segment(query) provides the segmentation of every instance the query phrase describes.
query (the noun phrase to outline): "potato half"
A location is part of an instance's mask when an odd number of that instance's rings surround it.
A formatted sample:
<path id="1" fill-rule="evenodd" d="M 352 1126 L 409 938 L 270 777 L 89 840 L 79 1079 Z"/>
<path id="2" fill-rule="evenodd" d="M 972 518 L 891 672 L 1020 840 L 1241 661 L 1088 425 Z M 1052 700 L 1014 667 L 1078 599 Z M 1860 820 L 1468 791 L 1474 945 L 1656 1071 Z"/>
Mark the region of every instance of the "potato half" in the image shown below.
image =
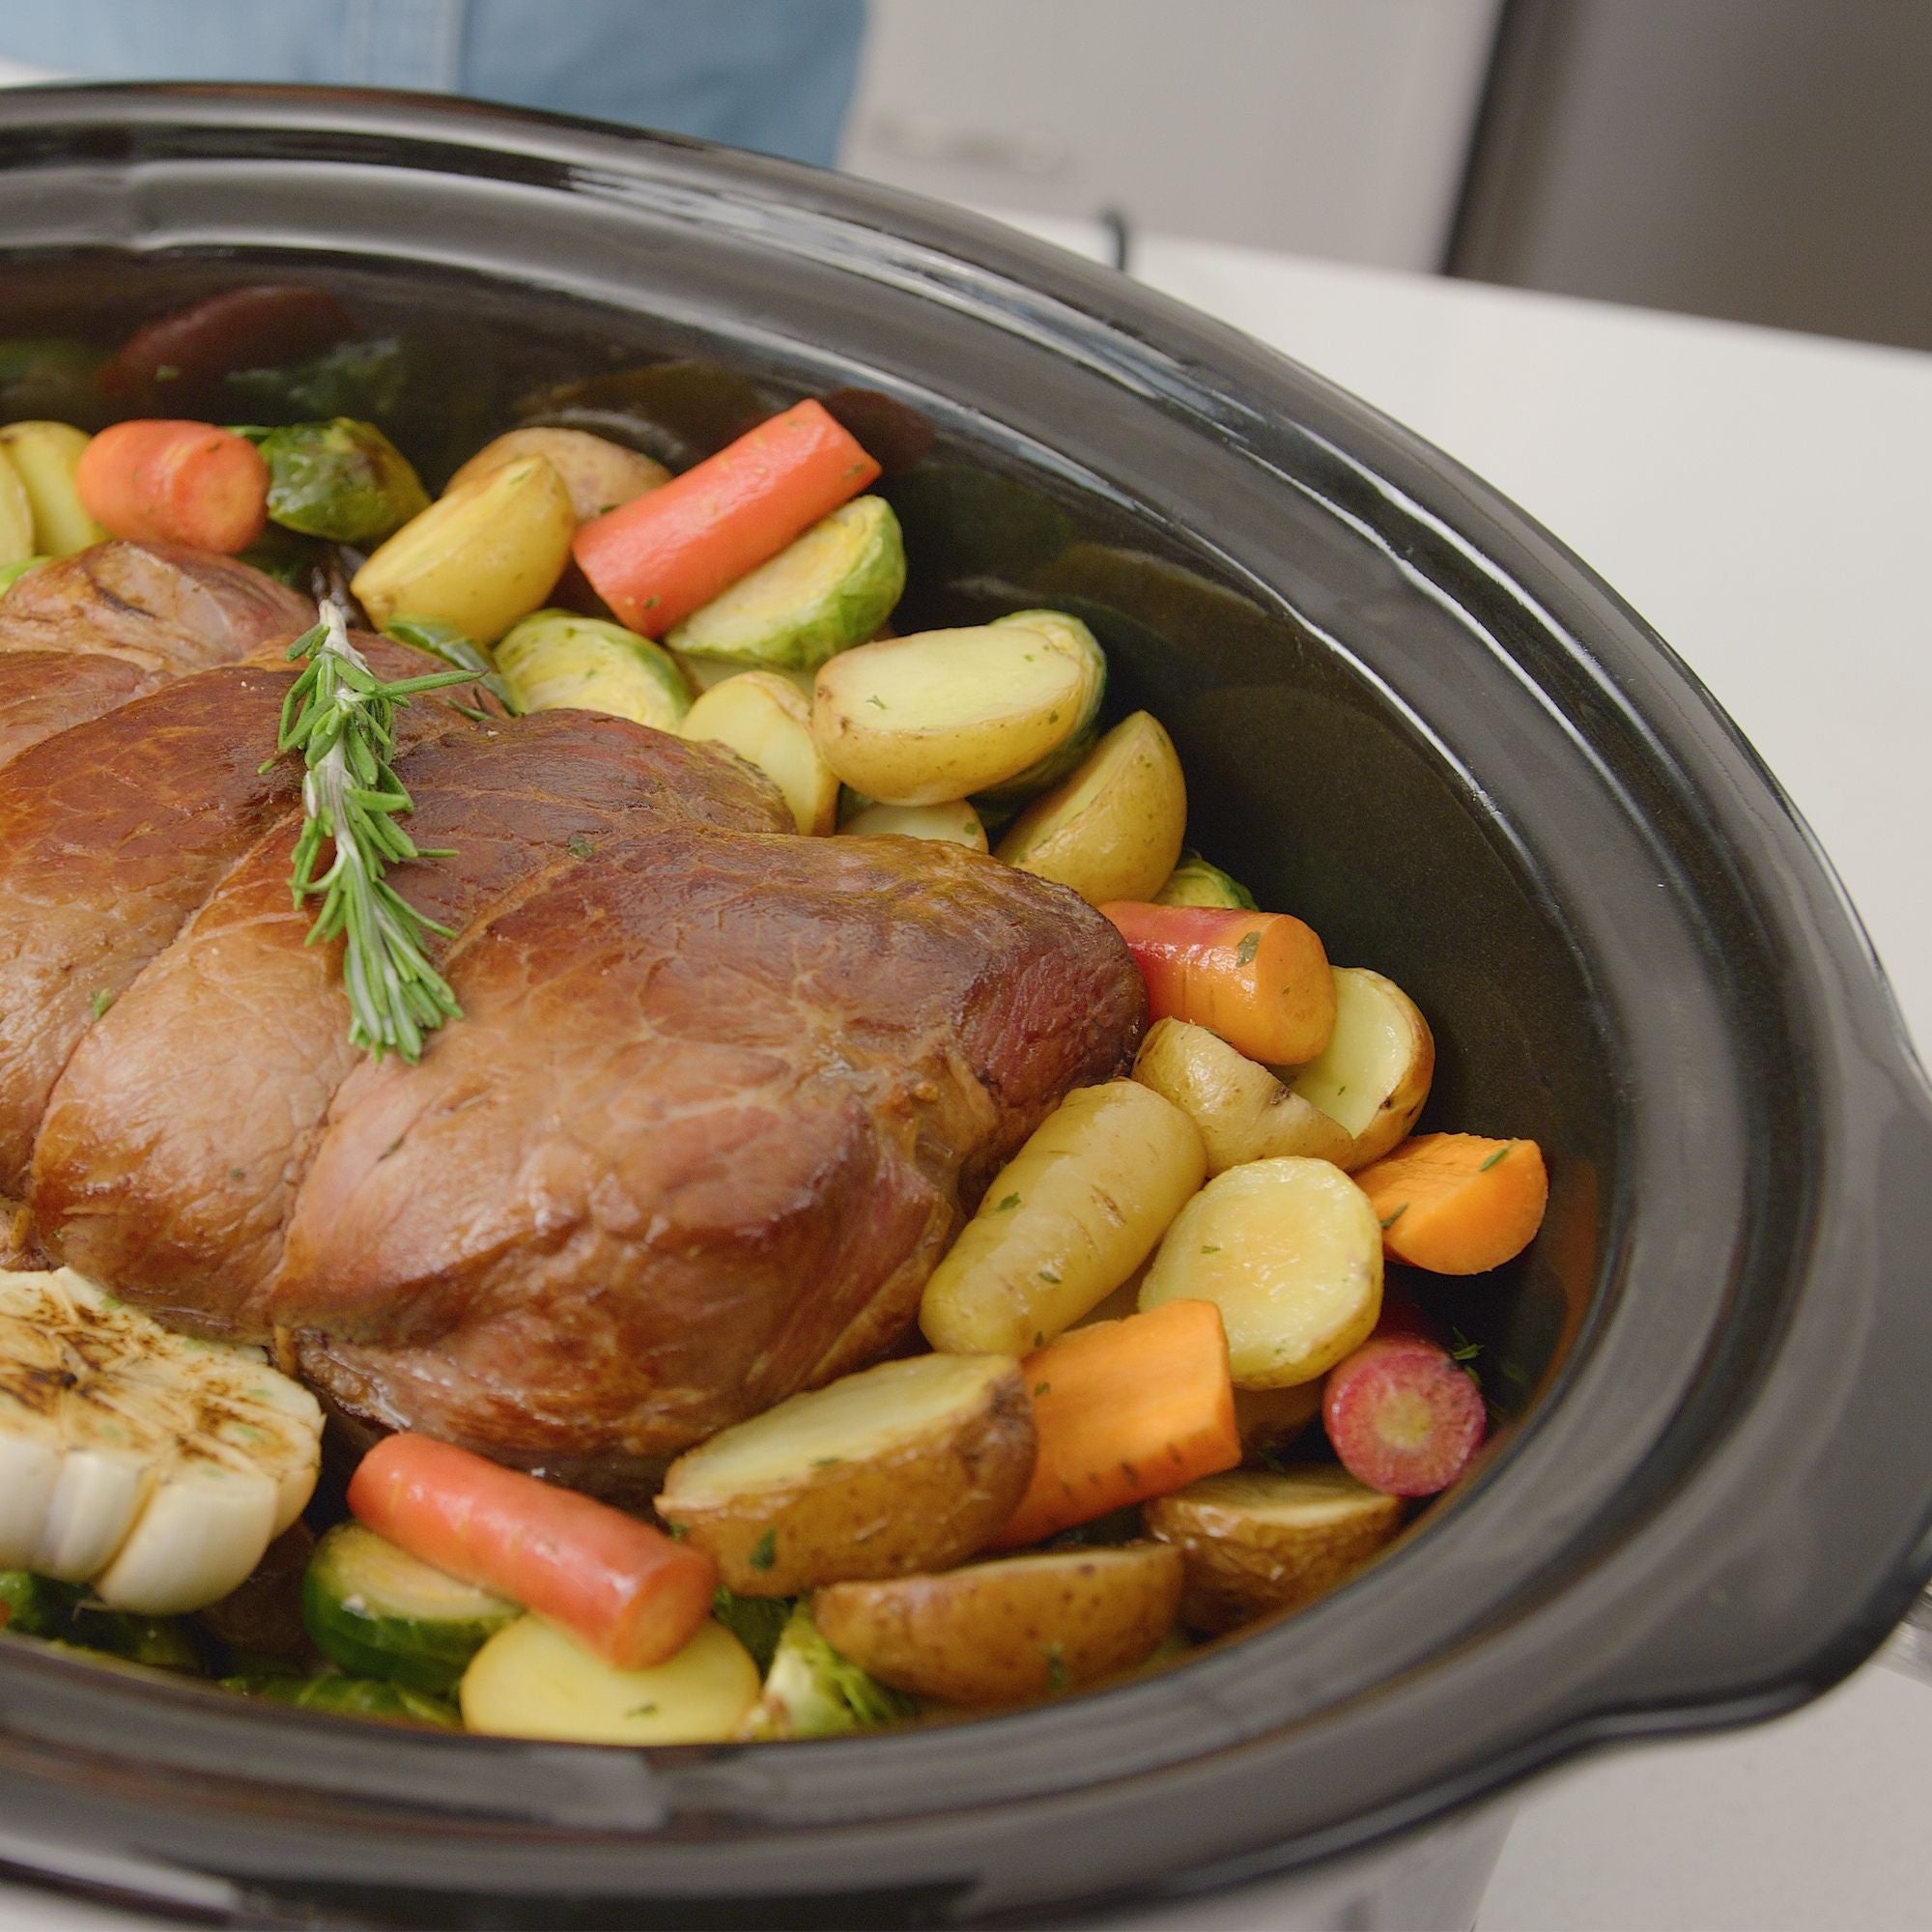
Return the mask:
<path id="1" fill-rule="evenodd" d="M 1435 1058 L 1433 1035 L 1420 1010 L 1402 989 L 1381 974 L 1363 968 L 1335 968 L 1334 974 L 1337 1001 L 1336 1022 L 1324 1051 L 1294 1073 L 1290 1091 L 1343 1125 L 1353 1141 L 1345 1154 L 1327 1156 L 1350 1172 L 1385 1155 L 1409 1132 L 1429 1094 Z"/>
<path id="2" fill-rule="evenodd" d="M 1157 1021 L 1147 1033 L 1135 1065 L 1134 1078 L 1172 1102 L 1192 1119 L 1206 1146 L 1209 1176 L 1253 1160 L 1286 1156 L 1309 1157 L 1343 1164 L 1353 1143 L 1350 1132 L 1301 1095 L 1289 1090 L 1270 1070 L 1243 1055 L 1206 1028 L 1169 1017 Z"/>
<path id="3" fill-rule="evenodd" d="M 715 685 L 698 696 L 683 720 L 680 730 L 687 739 L 722 743 L 763 771 L 780 787 L 800 833 L 814 836 L 830 835 L 836 826 L 839 781 L 821 755 L 812 733 L 810 711 L 797 687 L 782 674 L 753 669 Z"/>
<path id="4" fill-rule="evenodd" d="M 0 428 L 0 445 L 23 486 L 31 510 L 34 550 L 40 554 L 57 556 L 71 554 L 104 539 L 108 532 L 89 515 L 79 498 L 73 472 L 90 439 L 84 432 L 66 423 L 53 421 L 21 421 Z"/>
<path id="5" fill-rule="evenodd" d="M 576 523 L 566 486 L 547 459 L 525 456 L 449 491 L 383 543 L 355 575 L 351 585 L 377 628 L 401 612 L 444 620 L 477 642 L 492 643 L 519 620 L 544 604 L 567 563 Z"/>
<path id="6" fill-rule="evenodd" d="M 35 555 L 35 526 L 31 501 L 22 478 L 10 458 L 0 450 L 0 564 L 20 562 Z"/>
<path id="7" fill-rule="evenodd" d="M 1146 1662 L 1175 1622 L 1183 1568 L 1178 1552 L 1162 1544 L 1145 1543 L 1115 1548 L 1071 1549 L 1017 1556 L 953 1571 L 868 1583 L 840 1583 L 815 1593 L 811 1610 L 821 1632 L 837 1650 L 892 1688 L 951 1704 L 977 1707 L 1012 1704 L 1109 1678 Z"/>
<path id="8" fill-rule="evenodd" d="M 959 844 L 983 854 L 989 850 L 987 838 L 980 817 L 969 801 L 961 800 L 950 803 L 911 807 L 873 804 L 861 810 L 839 827 L 840 834 L 859 836 L 897 835 Z"/>
<path id="9" fill-rule="evenodd" d="M 876 801 L 903 805 L 940 804 L 986 790 L 1030 769 L 1082 728 L 1096 703 L 1105 673 L 1104 659 L 1065 626 L 1040 628 L 1010 621 L 970 629 L 936 631 L 864 644 L 832 657 L 816 673 L 811 724 L 825 758 L 843 781 Z"/>
<path id="10" fill-rule="evenodd" d="M 1185 784 L 1179 761 L 1167 732 L 1149 713 L 1137 711 L 1105 734 L 1085 760 L 1060 784 L 1029 805 L 1002 838 L 997 856 L 1016 867 L 1072 887 L 1092 903 L 1150 900 L 1167 882 L 1181 850 L 1186 819 Z"/>
<path id="11" fill-rule="evenodd" d="M 536 1617 L 525 1616 L 488 1639 L 470 1662 L 458 1689 L 465 1724 L 469 1731 L 507 1737 L 636 1746 L 720 1742 L 733 1738 L 759 1696 L 758 1668 L 740 1641 L 716 1621 L 707 1620 L 682 1650 L 661 1664 L 632 1671 L 611 1666 L 569 1634 Z"/>
<path id="12" fill-rule="evenodd" d="M 469 459 L 450 479 L 449 490 L 475 481 L 520 457 L 542 456 L 556 470 L 569 496 L 575 520 L 581 524 L 670 481 L 671 472 L 655 460 L 582 430 L 551 427 L 526 427 L 498 436 Z"/>
<path id="13" fill-rule="evenodd" d="M 1285 1156 L 1234 1167 L 1210 1181 L 1177 1216 L 1144 1280 L 1140 1299 L 1143 1310 L 1181 1298 L 1212 1301 L 1223 1313 L 1235 1382 L 1248 1388 L 1282 1387 L 1315 1379 L 1368 1337 L 1379 1313 L 1382 1282 L 1382 1234 L 1367 1196 L 1341 1170 L 1324 1161 Z"/>
<path id="14" fill-rule="evenodd" d="M 1017 1363 L 1010 1355 L 920 1355 L 883 1363 L 785 1402 L 709 1439 L 672 1463 L 655 1507 L 717 1562 L 724 1583 L 744 1595 L 790 1595 L 821 1583 L 894 1577 L 959 1562 L 988 1542 L 1010 1515 L 1032 1475 L 1036 1441 L 1031 1405 Z"/>
<path id="15" fill-rule="evenodd" d="M 1321 1414 L 1325 1378 L 1283 1387 L 1235 1390 L 1236 1422 L 1244 1453 L 1275 1452 L 1297 1440 Z"/>
<path id="16" fill-rule="evenodd" d="M 936 1349 L 967 1354 L 989 1350 L 1021 1356 L 1058 1335 L 1092 1310 L 1137 1269 L 1206 1175 L 1200 1136 L 1185 1114 L 1145 1086 L 1123 1080 L 1073 1091 L 990 1183 L 978 1210 L 928 1280 L 921 1302 L 921 1328 Z"/>
<path id="17" fill-rule="evenodd" d="M 1310 1464 L 1279 1473 L 1242 1470 L 1208 1477 L 1145 1506 L 1144 1517 L 1151 1535 L 1180 1551 L 1185 1569 L 1179 1616 L 1189 1629 L 1208 1634 L 1226 1632 L 1263 1616 L 1305 1605 L 1346 1579 L 1393 1537 L 1403 1521 L 1402 1501 L 1369 1489 L 1333 1464 Z"/>

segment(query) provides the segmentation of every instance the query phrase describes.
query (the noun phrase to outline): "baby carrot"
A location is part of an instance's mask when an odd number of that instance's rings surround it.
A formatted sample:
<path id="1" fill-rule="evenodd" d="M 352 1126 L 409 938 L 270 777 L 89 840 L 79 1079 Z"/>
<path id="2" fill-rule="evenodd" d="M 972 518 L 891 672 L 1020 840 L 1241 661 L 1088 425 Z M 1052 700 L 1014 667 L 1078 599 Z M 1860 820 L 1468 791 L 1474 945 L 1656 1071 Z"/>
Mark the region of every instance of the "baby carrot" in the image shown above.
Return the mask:
<path id="1" fill-rule="evenodd" d="M 1459 1275 L 1485 1272 L 1517 1256 L 1537 1234 L 1547 1206 L 1548 1179 L 1542 1152 L 1534 1140 L 1504 1141 L 1464 1134 L 1434 1133 L 1409 1137 L 1385 1157 L 1357 1171 L 1352 1178 L 1367 1193 L 1383 1229 L 1384 1251 L 1390 1257 L 1437 1273 Z"/>
<path id="2" fill-rule="evenodd" d="M 816 401 L 807 400 L 760 425 L 669 482 L 580 526 L 573 546 L 576 561 L 598 594 L 627 627 L 648 637 L 659 637 L 863 490 L 880 474 L 880 466 Z"/>
<path id="3" fill-rule="evenodd" d="M 1099 907 L 1122 933 L 1148 985 L 1151 1021 L 1170 1017 L 1206 1027 L 1249 1058 L 1270 1065 L 1296 1065 L 1314 1059 L 1326 1046 L 1337 1014 L 1334 979 L 1320 938 L 1302 922 L 1287 914 L 1117 901 Z"/>
<path id="4" fill-rule="evenodd" d="M 173 542 L 203 550 L 231 554 L 243 550 L 261 535 L 266 524 L 270 474 L 267 463 L 251 442 L 222 428 L 202 422 L 146 418 L 115 424 L 94 436 L 81 453 L 73 476 L 83 508 L 114 536 L 138 541 Z"/>
<path id="5" fill-rule="evenodd" d="M 1038 1450 L 1030 1486 L 992 1548 L 1018 1548 L 1112 1511 L 1179 1490 L 1197 1478 L 1235 1467 L 1241 1455 L 1226 1340 L 1219 1310 L 1209 1302 L 1179 1300 L 1121 1320 L 1073 1328 L 1026 1358 L 1022 1367 L 1033 1401 Z"/>
<path id="6" fill-rule="evenodd" d="M 403 1549 L 452 1576 L 503 1596 L 565 1628 L 611 1664 L 627 1670 L 662 1662 L 683 1648 L 709 1613 L 718 1580 L 709 1556 L 613 1508 L 421 1435 L 400 1434 L 384 1439 L 363 1458 L 349 1485 L 348 1505 L 357 1519 Z"/>

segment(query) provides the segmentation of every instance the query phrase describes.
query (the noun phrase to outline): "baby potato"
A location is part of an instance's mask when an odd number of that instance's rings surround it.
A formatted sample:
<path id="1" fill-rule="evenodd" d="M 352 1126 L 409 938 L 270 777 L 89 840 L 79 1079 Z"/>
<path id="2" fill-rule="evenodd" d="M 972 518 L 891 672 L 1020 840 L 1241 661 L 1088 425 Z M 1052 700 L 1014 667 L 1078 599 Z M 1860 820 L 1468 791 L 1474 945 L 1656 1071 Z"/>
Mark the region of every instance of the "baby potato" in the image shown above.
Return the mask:
<path id="1" fill-rule="evenodd" d="M 545 602 L 567 563 L 575 524 L 568 494 L 555 469 L 542 457 L 524 457 L 449 491 L 381 545 L 355 576 L 351 586 L 379 629 L 399 613 L 442 619 L 479 642 L 492 642 Z"/>
<path id="2" fill-rule="evenodd" d="M 1166 731 L 1149 713 L 1137 711 L 1108 732 L 1068 778 L 1026 808 L 1002 838 L 996 855 L 1016 867 L 1071 887 L 1095 905 L 1121 900 L 1148 901 L 1166 884 L 1179 854 L 1185 828 L 1186 793 L 1180 764 Z"/>
<path id="3" fill-rule="evenodd" d="M 1378 973 L 1363 968 L 1335 968 L 1336 1022 L 1324 1052 L 1293 1073 L 1290 1090 L 1340 1123 L 1353 1139 L 1346 1154 L 1328 1156 L 1351 1172 L 1380 1158 L 1407 1135 L 1428 1098 L 1435 1064 L 1434 1037 L 1421 1012 L 1398 985 Z"/>
<path id="4" fill-rule="evenodd" d="M 687 739 L 722 743 L 771 777 L 783 796 L 801 834 L 823 836 L 835 830 L 839 789 L 838 778 L 826 762 L 814 738 L 808 705 L 793 683 L 779 673 L 753 669 L 710 687 L 695 701 L 679 728 Z"/>
<path id="5" fill-rule="evenodd" d="M 1105 664 L 1083 625 L 1076 632 L 1064 621 L 1040 628 L 1009 618 L 988 626 L 923 633 L 859 645 L 831 658 L 817 672 L 812 710 L 813 730 L 827 761 L 844 782 L 879 802 L 900 805 L 939 804 L 987 790 L 1030 769 L 1082 728 L 1096 704 Z"/>
<path id="6" fill-rule="evenodd" d="M 30 505 L 35 552 L 47 556 L 66 555 L 103 540 L 108 532 L 82 506 L 74 480 L 75 469 L 90 438 L 82 431 L 61 421 L 21 421 L 0 428 L 0 446 L 23 487 Z"/>
<path id="7" fill-rule="evenodd" d="M 21 477 L 9 457 L 0 450 L 0 565 L 21 562 L 35 555 L 35 529 L 30 498 Z"/>
<path id="8" fill-rule="evenodd" d="M 1216 1635 L 1261 1617 L 1305 1605 L 1342 1582 L 1386 1544 L 1402 1524 L 1402 1500 L 1369 1489 L 1334 1465 L 1313 1463 L 1277 1473 L 1240 1470 L 1210 1476 L 1144 1506 L 1149 1534 L 1181 1551 L 1184 1577 L 1179 1615 L 1189 1630 Z"/>
<path id="9" fill-rule="evenodd" d="M 1015 1358 L 1003 1354 L 919 1355 L 886 1362 L 788 1400 L 686 1452 L 672 1463 L 655 1507 L 716 1561 L 724 1585 L 744 1596 L 783 1596 L 845 1579 L 873 1579 L 950 1566 L 982 1548 L 1010 1516 L 1032 1475 L 1036 1444 L 1032 1407 Z"/>
<path id="10" fill-rule="evenodd" d="M 958 1706 L 981 1707 L 1012 1704 L 1112 1677 L 1144 1662 L 1163 1641 L 1174 1621 L 1181 1585 L 1182 1560 L 1165 1544 L 1142 1543 L 1120 1548 L 1055 1550 L 991 1561 L 944 1574 L 836 1584 L 813 1595 L 811 1609 L 820 1631 L 833 1647 L 882 1682 L 897 1690 Z"/>
<path id="11" fill-rule="evenodd" d="M 1285 1387 L 1235 1390 L 1236 1424 L 1244 1453 L 1252 1454 L 1278 1450 L 1302 1435 L 1321 1413 L 1326 1379 L 1320 1379 Z"/>
<path id="12" fill-rule="evenodd" d="M 582 523 L 670 481 L 671 471 L 652 459 L 587 432 L 566 428 L 526 427 L 500 435 L 471 456 L 450 478 L 449 490 L 472 482 L 522 457 L 543 457 L 555 469 L 569 496 L 575 521 Z"/>
<path id="13" fill-rule="evenodd" d="M 1206 1158 L 1199 1134 L 1186 1115 L 1147 1087 L 1122 1079 L 1071 1092 L 988 1186 L 977 1212 L 928 1280 L 921 1301 L 921 1328 L 936 1350 L 1023 1355 L 1079 1321 L 1133 1273 L 1205 1178 Z"/>
<path id="14" fill-rule="evenodd" d="M 1227 1333 L 1233 1376 L 1238 1388 L 1283 1387 L 1313 1380 L 1369 1337 L 1380 1310 L 1382 1280 L 1382 1233 L 1365 1193 L 1328 1161 L 1282 1156 L 1229 1169 L 1207 1185 L 1179 1214 L 1150 1267 L 1140 1293 L 1143 1311 L 1180 1298 L 1211 1301 L 1220 1309 Z"/>
<path id="15" fill-rule="evenodd" d="M 757 1665 L 736 1637 L 714 1620 L 707 1620 L 682 1649 L 662 1664 L 629 1671 L 608 1663 L 565 1632 L 534 1616 L 524 1616 L 490 1637 L 468 1665 L 458 1690 L 465 1725 L 471 1732 L 549 1741 L 639 1746 L 721 1742 L 732 1739 L 760 1695 Z"/>
<path id="16" fill-rule="evenodd" d="M 874 804 L 864 808 L 839 827 L 840 834 L 862 836 L 897 835 L 955 843 L 983 854 L 989 850 L 985 830 L 972 805 L 964 799 L 951 803 L 914 807 Z"/>
<path id="17" fill-rule="evenodd" d="M 1309 1157 L 1343 1164 L 1353 1143 L 1350 1132 L 1298 1094 L 1291 1091 L 1267 1068 L 1251 1060 L 1206 1028 L 1170 1017 L 1155 1022 L 1144 1038 L 1132 1076 L 1186 1112 L 1202 1135 L 1210 1177 L 1249 1161 L 1284 1156 Z"/>

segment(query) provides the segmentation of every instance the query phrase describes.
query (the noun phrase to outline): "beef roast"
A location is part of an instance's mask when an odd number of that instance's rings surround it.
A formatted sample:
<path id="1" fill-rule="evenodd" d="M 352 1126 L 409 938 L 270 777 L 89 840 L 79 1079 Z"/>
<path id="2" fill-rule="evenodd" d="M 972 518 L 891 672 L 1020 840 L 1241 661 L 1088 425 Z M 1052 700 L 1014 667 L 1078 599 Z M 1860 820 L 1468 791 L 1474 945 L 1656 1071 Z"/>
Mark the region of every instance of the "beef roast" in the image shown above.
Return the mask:
<path id="1" fill-rule="evenodd" d="M 31 1194 L 36 1236 L 51 1255 L 135 1299 L 177 1327 L 226 1339 L 268 1340 L 263 1292 L 280 1257 L 281 1233 L 331 1096 L 361 1056 L 348 1041 L 349 1008 L 340 983 L 341 944 L 306 945 L 316 906 L 292 907 L 289 882 L 298 821 L 291 814 L 241 858 L 176 938 L 87 1031 L 52 1093 L 35 1150 Z M 409 829 L 421 846 L 454 848 L 451 858 L 398 867 L 391 882 L 451 938 L 429 937 L 432 957 L 462 948 L 464 935 L 558 870 L 594 862 L 603 843 L 630 830 L 681 822 L 772 831 L 791 823 L 778 792 L 749 768 L 617 718 L 561 710 L 425 744 L 399 760 L 399 773 L 419 803 Z"/>
<path id="2" fill-rule="evenodd" d="M 277 1331 L 337 1409 L 381 1426 L 417 1425 L 501 1458 L 618 1490 L 650 1460 L 884 1350 L 906 1329 L 930 1266 L 988 1178 L 1067 1089 L 1122 1069 L 1145 1017 L 1141 981 L 1114 929 L 1071 894 L 954 847 L 901 838 L 800 838 L 766 781 L 726 753 L 583 713 L 492 723 L 434 701 L 411 707 L 400 767 L 417 801 L 416 837 L 457 851 L 397 874 L 415 904 L 456 930 L 440 953 L 465 1013 L 433 1036 L 418 1065 L 352 1054 L 331 950 L 307 948 L 286 886 L 298 791 L 292 758 L 260 772 L 290 673 L 267 664 L 197 670 L 43 740 L 0 771 L 0 1190 L 31 1185 L 28 1219 L 39 1242 L 181 1325 L 222 1335 Z M 369 645 L 385 675 L 400 653 Z"/>
<path id="3" fill-rule="evenodd" d="M 298 1199 L 270 1308 L 300 1338 L 303 1371 L 341 1406 L 389 1426 L 414 1425 L 494 1454 L 604 1480 L 878 1355 L 902 1332 L 961 1211 L 1066 1089 L 1117 1073 L 1144 1012 L 1141 982 L 1113 930 L 1070 893 L 955 847 L 912 839 L 731 836 L 668 828 L 571 872 L 491 923 L 451 965 L 464 1013 L 415 1066 L 363 1064 L 344 1082 Z"/>

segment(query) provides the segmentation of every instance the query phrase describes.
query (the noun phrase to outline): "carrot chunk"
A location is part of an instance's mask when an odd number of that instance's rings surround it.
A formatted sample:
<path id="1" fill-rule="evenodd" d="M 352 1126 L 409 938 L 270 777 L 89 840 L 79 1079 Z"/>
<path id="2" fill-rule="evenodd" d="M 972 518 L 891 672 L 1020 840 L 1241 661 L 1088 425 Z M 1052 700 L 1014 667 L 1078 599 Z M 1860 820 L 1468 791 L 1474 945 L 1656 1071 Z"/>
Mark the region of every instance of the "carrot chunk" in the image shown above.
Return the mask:
<path id="1" fill-rule="evenodd" d="M 572 547 L 576 561 L 598 594 L 628 628 L 657 638 L 777 554 L 814 524 L 863 490 L 880 474 L 880 465 L 815 401 L 808 400 L 763 423 L 669 482 L 580 526 Z"/>
<path id="2" fill-rule="evenodd" d="M 1437 1273 L 1459 1275 L 1486 1272 L 1524 1250 L 1538 1231 L 1547 1206 L 1548 1175 L 1540 1148 L 1533 1140 L 1498 1140 L 1464 1134 L 1434 1133 L 1410 1137 L 1384 1158 L 1359 1170 L 1352 1178 L 1367 1193 L 1383 1229 L 1384 1251 L 1389 1257 Z"/>
<path id="3" fill-rule="evenodd" d="M 572 1632 L 598 1655 L 621 1669 L 642 1668 L 665 1661 L 682 1649 L 710 1612 L 718 1578 L 711 1558 L 616 1509 L 423 1435 L 405 1433 L 388 1437 L 365 1455 L 349 1485 L 348 1505 L 358 1520 L 412 1555 L 461 1579 L 508 1598 Z"/>
<path id="4" fill-rule="evenodd" d="M 1235 909 L 1170 906 L 1120 900 L 1099 907 L 1123 937 L 1148 984 L 1151 1021 L 1171 1017 L 1207 1028 L 1250 1058 L 1269 1065 L 1296 1065 L 1314 1059 L 1326 1046 L 1337 1015 L 1334 978 L 1319 936 L 1293 916 Z"/>
<path id="5" fill-rule="evenodd" d="M 1242 1456 L 1221 1312 L 1209 1302 L 1177 1300 L 1137 1315 L 1070 1330 L 1026 1358 L 1022 1367 L 1033 1400 L 1038 1449 L 1031 1484 L 992 1548 L 1024 1547 L 1113 1511 L 1179 1490 L 1199 1477 L 1235 1467 Z"/>
<path id="6" fill-rule="evenodd" d="M 259 538 L 266 525 L 270 472 L 266 461 L 250 441 L 215 425 L 185 420 L 146 418 L 114 424 L 90 439 L 77 463 L 73 480 L 84 509 L 114 536 L 141 542 L 172 542 L 227 554 L 242 551 Z"/>

